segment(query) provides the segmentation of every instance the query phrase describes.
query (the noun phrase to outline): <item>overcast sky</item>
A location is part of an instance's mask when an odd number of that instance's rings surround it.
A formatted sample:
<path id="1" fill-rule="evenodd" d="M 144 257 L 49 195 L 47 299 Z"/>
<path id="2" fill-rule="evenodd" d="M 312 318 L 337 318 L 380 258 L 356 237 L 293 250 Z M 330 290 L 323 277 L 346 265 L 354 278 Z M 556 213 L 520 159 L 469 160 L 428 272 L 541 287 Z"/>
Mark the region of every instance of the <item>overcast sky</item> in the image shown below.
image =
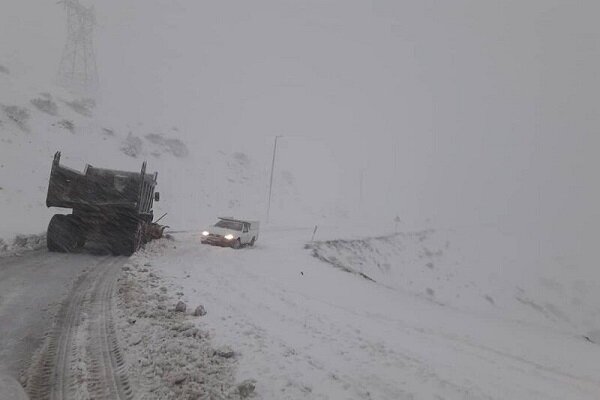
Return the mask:
<path id="1" fill-rule="evenodd" d="M 122 118 L 158 127 L 176 126 L 203 146 L 218 140 L 270 142 L 274 135 L 294 135 L 283 148 L 294 154 L 294 139 L 306 157 L 306 171 L 330 170 L 339 196 L 356 207 L 360 169 L 364 171 L 364 207 L 392 217 L 397 213 L 406 220 L 432 219 L 448 225 L 494 222 L 535 227 L 539 231 L 560 230 L 581 236 L 600 223 L 598 178 L 600 141 L 600 27 L 600 2 L 580 0 L 471 0 L 352 1 L 348 0 L 295 1 L 102 0 L 96 3 L 97 18 L 96 39 L 103 106 Z M 47 81 L 55 78 L 65 33 L 64 11 L 52 0 L 3 0 L 0 6 L 0 62 L 17 74 Z M 320 148 L 318 164 L 311 157 L 311 147 Z"/>

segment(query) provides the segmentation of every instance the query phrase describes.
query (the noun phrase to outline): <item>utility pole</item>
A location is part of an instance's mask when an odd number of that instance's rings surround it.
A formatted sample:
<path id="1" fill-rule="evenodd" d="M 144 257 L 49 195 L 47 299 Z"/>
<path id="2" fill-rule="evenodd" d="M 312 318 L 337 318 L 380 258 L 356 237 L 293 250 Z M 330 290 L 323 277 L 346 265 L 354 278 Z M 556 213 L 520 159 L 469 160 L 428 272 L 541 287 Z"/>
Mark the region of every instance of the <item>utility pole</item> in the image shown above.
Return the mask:
<path id="1" fill-rule="evenodd" d="M 272 189 L 274 173 L 274 169 L 276 157 L 276 154 L 278 138 L 283 137 L 280 135 L 276 136 L 275 137 L 274 144 L 272 161 L 270 178 L 269 191 L 268 198 L 267 213 L 266 220 L 267 224 L 269 222 L 270 210 L 271 203 Z"/>
<path id="2" fill-rule="evenodd" d="M 400 217 L 397 215 L 394 220 L 395 226 L 395 234 L 399 233 L 398 232 L 398 226 L 401 221 Z"/>
<path id="3" fill-rule="evenodd" d="M 394 145 L 394 163 L 393 176 L 400 176 L 398 168 L 398 153 L 400 144 L 398 138 L 396 138 L 396 142 Z M 400 197 L 398 193 L 398 189 L 395 184 L 391 184 L 393 185 L 390 187 L 394 187 L 396 192 L 395 191 L 395 196 L 393 196 L 396 202 L 395 206 L 398 210 L 398 205 L 400 201 Z M 399 217 L 399 213 L 397 210 L 396 223 L 396 227 L 395 225 L 396 232 L 397 234 L 397 226 L 400 219 Z"/>
<path id="4" fill-rule="evenodd" d="M 359 189 L 360 193 L 359 195 L 360 203 L 360 207 L 362 213 L 364 206 L 364 196 L 363 192 L 364 188 L 364 168 L 360 170 Z"/>

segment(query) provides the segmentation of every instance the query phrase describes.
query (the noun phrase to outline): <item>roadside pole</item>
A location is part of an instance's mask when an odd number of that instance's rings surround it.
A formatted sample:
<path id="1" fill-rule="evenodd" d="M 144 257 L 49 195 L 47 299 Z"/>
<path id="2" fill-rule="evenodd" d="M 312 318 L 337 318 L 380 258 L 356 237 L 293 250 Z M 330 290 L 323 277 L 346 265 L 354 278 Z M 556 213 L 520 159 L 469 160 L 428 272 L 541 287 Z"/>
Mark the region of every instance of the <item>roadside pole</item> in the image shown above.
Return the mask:
<path id="1" fill-rule="evenodd" d="M 401 221 L 400 217 L 397 215 L 394 220 L 395 226 L 395 234 L 398 234 L 398 226 Z"/>
<path id="2" fill-rule="evenodd" d="M 277 144 L 278 138 L 283 137 L 280 135 L 276 136 L 275 137 L 272 161 L 270 177 L 268 200 L 267 211 L 266 220 L 267 224 L 269 222 L 270 210 L 271 203 L 272 189 L 274 173 L 274 169 L 276 157 Z"/>
<path id="3" fill-rule="evenodd" d="M 311 240 L 311 242 L 314 242 L 315 235 L 318 229 L 318 225 L 315 225 L 312 235 Z"/>

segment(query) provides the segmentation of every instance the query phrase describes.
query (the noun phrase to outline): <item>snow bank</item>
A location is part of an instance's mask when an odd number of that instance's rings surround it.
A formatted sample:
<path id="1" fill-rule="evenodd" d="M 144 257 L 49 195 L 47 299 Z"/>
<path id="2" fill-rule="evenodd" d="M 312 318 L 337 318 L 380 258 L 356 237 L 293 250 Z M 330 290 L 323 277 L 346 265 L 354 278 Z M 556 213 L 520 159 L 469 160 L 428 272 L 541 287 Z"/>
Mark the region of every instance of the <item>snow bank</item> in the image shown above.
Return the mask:
<path id="1" fill-rule="evenodd" d="M 597 279 L 584 279 L 587 266 L 580 266 L 580 273 L 573 273 L 573 266 L 563 266 L 555 259 L 526 258 L 531 252 L 518 252 L 519 238 L 492 227 L 487 228 L 456 230 L 429 230 L 354 240 L 335 240 L 315 242 L 307 245 L 313 256 L 335 267 L 373 281 L 380 285 L 396 290 L 408 292 L 444 305 L 506 318 L 547 323 L 577 330 L 598 328 L 597 316 L 600 316 L 600 286 Z"/>
<path id="2" fill-rule="evenodd" d="M 46 246 L 46 234 L 38 234 L 36 235 L 18 235 L 11 241 L 6 241 L 0 238 L 0 257 L 4 256 L 13 255 L 17 255 L 23 252 L 28 251 L 40 249 Z"/>
<path id="3" fill-rule="evenodd" d="M 215 347 L 201 320 L 189 309 L 185 312 L 176 311 L 176 304 L 186 304 L 181 302 L 184 297 L 177 287 L 165 281 L 152 265 L 152 258 L 175 247 L 174 243 L 165 239 L 148 244 L 145 250 L 136 254 L 124 268 L 118 284 L 118 330 L 128 364 L 129 379 L 135 383 L 136 395 L 148 399 L 173 399 L 220 398 L 235 399 L 248 397 L 254 392 L 249 381 L 235 383 L 234 376 L 236 354 L 228 347 Z"/>

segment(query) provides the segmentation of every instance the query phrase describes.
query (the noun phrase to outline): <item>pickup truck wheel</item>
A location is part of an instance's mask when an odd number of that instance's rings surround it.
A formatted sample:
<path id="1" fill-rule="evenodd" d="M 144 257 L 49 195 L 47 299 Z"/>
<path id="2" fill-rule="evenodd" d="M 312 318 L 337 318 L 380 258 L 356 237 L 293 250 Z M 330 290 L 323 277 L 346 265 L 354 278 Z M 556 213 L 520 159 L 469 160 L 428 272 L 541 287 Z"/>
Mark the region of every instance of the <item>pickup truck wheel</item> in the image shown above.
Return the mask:
<path id="1" fill-rule="evenodd" d="M 253 247 L 255 243 L 255 237 L 253 237 L 250 242 L 249 245 L 251 247 Z"/>
<path id="2" fill-rule="evenodd" d="M 240 249 L 241 247 L 241 240 L 238 238 L 232 245 L 233 248 L 236 249 Z"/>
<path id="3" fill-rule="evenodd" d="M 47 230 L 47 247 L 50 252 L 70 252 L 78 247 L 78 239 L 77 228 L 71 219 L 66 215 L 57 214 L 52 217 Z"/>

